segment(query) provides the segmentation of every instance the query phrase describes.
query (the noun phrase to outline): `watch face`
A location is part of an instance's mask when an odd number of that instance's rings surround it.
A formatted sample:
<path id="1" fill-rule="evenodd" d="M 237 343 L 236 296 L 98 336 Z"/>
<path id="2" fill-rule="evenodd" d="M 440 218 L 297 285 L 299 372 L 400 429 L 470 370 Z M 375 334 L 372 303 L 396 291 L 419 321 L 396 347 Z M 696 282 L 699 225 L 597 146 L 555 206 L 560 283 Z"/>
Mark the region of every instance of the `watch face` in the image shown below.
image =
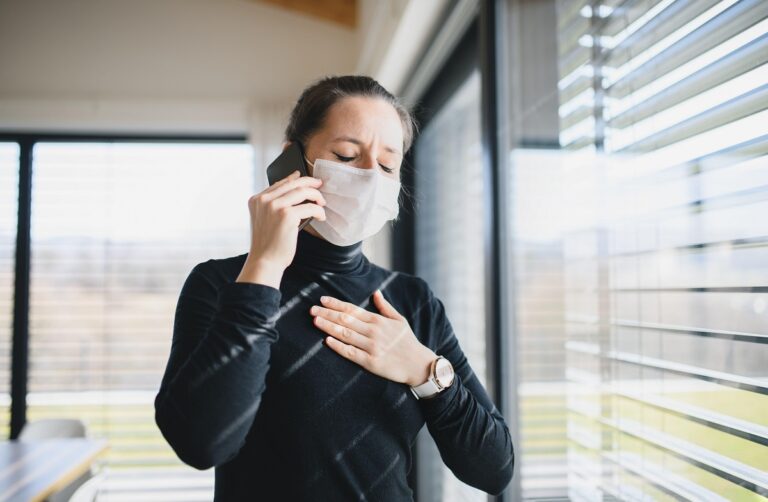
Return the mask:
<path id="1" fill-rule="evenodd" d="M 452 366 L 450 362 L 445 358 L 440 358 L 436 364 L 435 370 L 436 378 L 441 387 L 446 387 L 450 386 L 453 381 L 454 377 L 454 371 Z"/>

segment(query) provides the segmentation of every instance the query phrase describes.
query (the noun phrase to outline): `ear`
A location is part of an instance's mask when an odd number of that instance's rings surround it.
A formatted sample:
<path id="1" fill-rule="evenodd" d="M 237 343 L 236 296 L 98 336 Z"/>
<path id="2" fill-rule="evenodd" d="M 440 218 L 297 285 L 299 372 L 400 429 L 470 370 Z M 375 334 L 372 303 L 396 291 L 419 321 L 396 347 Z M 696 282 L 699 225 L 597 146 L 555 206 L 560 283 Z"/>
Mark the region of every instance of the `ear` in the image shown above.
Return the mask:
<path id="1" fill-rule="evenodd" d="M 282 145 L 282 151 L 284 151 L 293 143 L 290 141 L 284 141 Z"/>

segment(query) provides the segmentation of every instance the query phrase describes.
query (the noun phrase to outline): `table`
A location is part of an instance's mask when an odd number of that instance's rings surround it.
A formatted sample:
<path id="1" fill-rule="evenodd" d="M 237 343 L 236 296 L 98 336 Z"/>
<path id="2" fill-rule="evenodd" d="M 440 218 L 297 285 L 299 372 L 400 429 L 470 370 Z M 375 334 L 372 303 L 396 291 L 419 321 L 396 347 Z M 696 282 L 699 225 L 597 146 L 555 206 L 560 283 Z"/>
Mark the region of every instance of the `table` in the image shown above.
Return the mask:
<path id="1" fill-rule="evenodd" d="M 56 491 L 61 489 L 87 471 L 96 457 L 108 449 L 107 440 L 84 438 L 58 438 L 45 440 L 23 441 L 13 440 L 0 442 L 0 502 L 40 502 Z"/>

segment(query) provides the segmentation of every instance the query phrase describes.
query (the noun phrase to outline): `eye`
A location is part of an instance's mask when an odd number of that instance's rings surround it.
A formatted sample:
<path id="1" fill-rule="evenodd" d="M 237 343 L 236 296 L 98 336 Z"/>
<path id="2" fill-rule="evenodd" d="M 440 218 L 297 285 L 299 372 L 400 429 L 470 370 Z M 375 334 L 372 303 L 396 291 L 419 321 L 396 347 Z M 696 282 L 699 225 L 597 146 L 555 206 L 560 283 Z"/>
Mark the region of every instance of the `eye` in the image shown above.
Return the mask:
<path id="1" fill-rule="evenodd" d="M 338 154 L 334 153 L 337 157 L 340 160 L 344 162 L 348 162 L 354 159 L 354 157 L 345 157 Z"/>
<path id="2" fill-rule="evenodd" d="M 352 161 L 356 157 L 346 157 L 334 152 L 334 154 L 337 158 L 343 162 L 348 162 Z M 379 164 L 386 173 L 392 173 L 394 170 L 382 164 Z"/>

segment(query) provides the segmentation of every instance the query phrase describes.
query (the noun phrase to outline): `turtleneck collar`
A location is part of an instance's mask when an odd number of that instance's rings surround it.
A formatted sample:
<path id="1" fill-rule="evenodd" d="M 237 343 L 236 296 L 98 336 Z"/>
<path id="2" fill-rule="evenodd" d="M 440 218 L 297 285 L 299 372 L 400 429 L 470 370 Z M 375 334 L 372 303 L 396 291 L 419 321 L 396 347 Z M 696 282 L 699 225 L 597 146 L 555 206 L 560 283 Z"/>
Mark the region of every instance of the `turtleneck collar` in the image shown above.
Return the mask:
<path id="1" fill-rule="evenodd" d="M 303 229 L 298 232 L 296 254 L 292 263 L 323 272 L 348 273 L 357 271 L 364 263 L 365 257 L 362 251 L 362 241 L 346 246 L 338 246 L 322 238 L 316 237 Z"/>

